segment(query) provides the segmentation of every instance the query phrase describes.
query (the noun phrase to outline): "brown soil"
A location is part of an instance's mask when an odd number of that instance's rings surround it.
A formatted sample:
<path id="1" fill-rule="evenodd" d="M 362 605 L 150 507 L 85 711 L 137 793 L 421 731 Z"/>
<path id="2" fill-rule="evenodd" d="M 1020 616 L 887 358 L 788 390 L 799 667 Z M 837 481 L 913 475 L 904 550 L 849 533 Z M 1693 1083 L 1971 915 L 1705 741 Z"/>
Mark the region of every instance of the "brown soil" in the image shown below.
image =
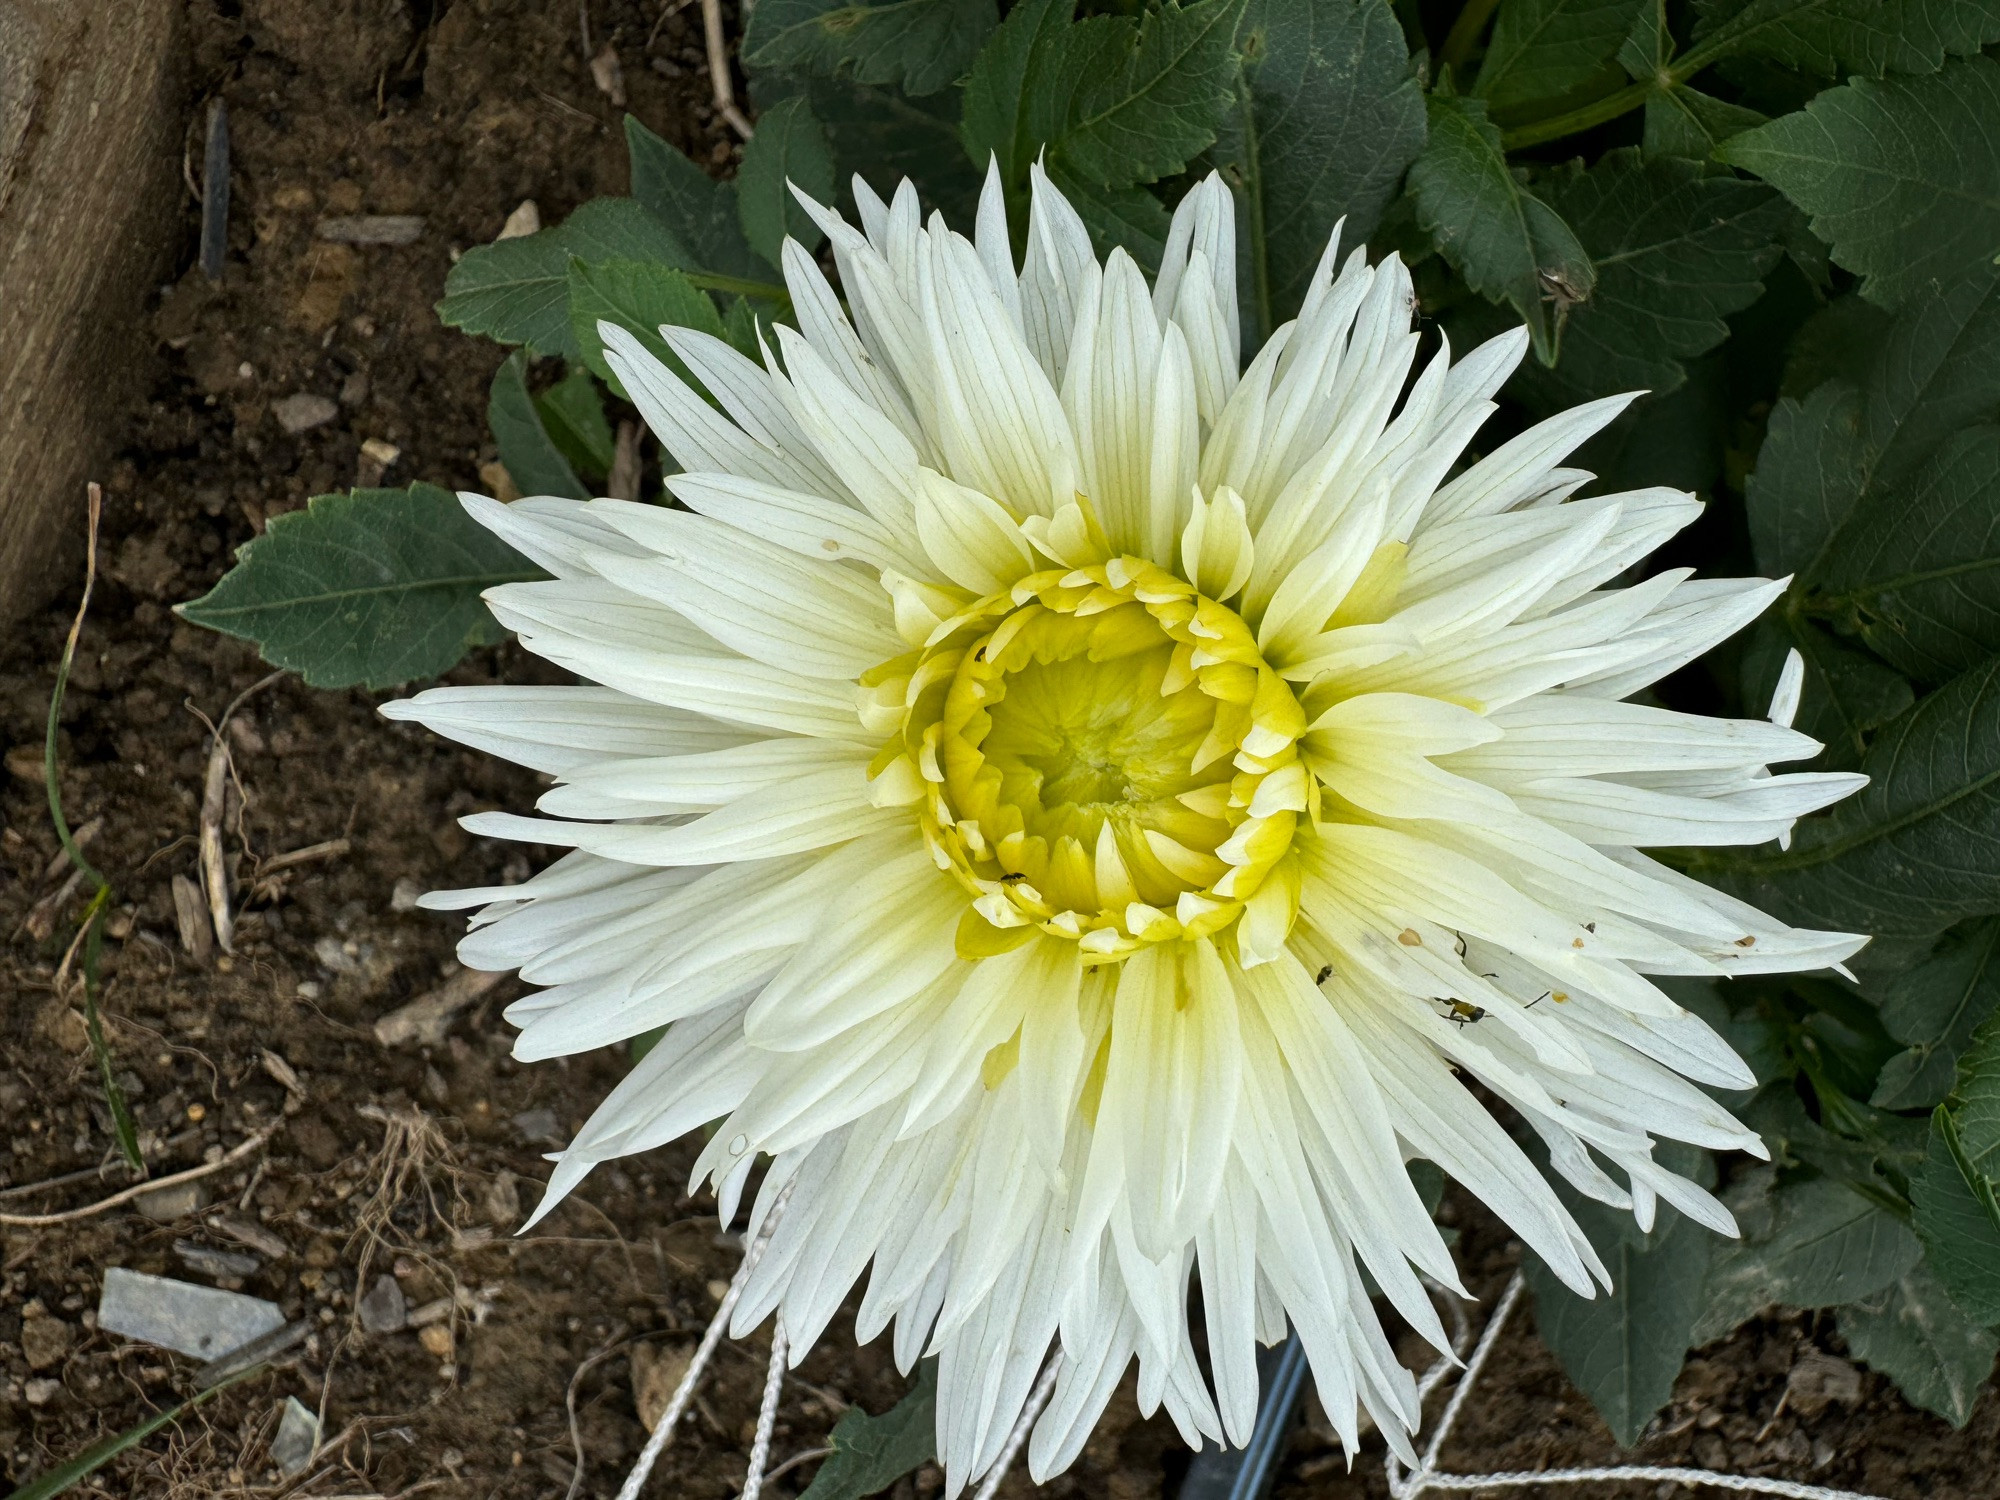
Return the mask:
<path id="1" fill-rule="evenodd" d="M 273 1239 L 241 1286 L 318 1325 L 292 1363 L 239 1385 L 77 1487 L 99 1496 L 351 1495 L 609 1496 L 642 1440 L 631 1376 L 634 1355 L 680 1356 L 707 1321 L 738 1252 L 686 1187 L 689 1143 L 603 1170 L 534 1234 L 510 1237 L 546 1170 L 540 1151 L 575 1129 L 625 1063 L 617 1052 L 522 1068 L 508 1058 L 507 981 L 458 1018 L 443 1046 L 385 1050 L 370 1023 L 449 977 L 458 921 L 407 909 L 417 889 L 520 878 L 523 854 L 458 830 L 461 813 L 530 801 L 530 777 L 376 717 L 373 697 L 277 682 L 247 701 L 228 734 L 244 806 L 227 834 L 243 895 L 235 956 L 194 961 L 178 939 L 171 879 L 196 874 L 195 830 L 212 716 L 266 671 L 249 649 L 177 623 L 168 606 L 203 592 L 268 516 L 356 480 L 368 437 L 402 449 L 387 478 L 472 487 L 491 453 L 482 417 L 497 350 L 439 327 L 432 310 L 453 250 L 492 239 L 513 207 L 532 196 L 548 221 L 625 182 L 618 111 L 591 81 L 575 5 L 550 0 L 191 0 L 199 116 L 213 93 L 231 106 L 236 161 L 230 265 L 218 289 L 190 270 L 131 341 L 153 374 L 106 484 L 104 567 L 62 719 L 63 798 L 118 895 L 104 960 L 107 1033 L 156 1175 L 193 1165 L 275 1122 L 284 1127 L 260 1153 L 204 1181 L 198 1203 L 120 1209 L 67 1226 L 0 1229 L 0 1472 L 18 1484 L 186 1394 L 193 1364 L 92 1328 L 102 1272 L 114 1265 L 208 1282 L 177 1246 L 245 1249 L 223 1226 L 235 1215 Z M 123 1184 L 73 985 L 57 993 L 57 969 L 77 922 L 39 785 L 42 719 L 76 592 L 0 642 L 0 1109 L 12 1153 L 0 1159 L 0 1213 L 83 1205 Z M 1917 1496 L 1989 1496 L 2000 1407 L 1989 1395 L 1964 1433 L 1909 1408 L 1869 1374 L 1857 1407 L 1775 1413 L 1788 1370 L 1828 1330 L 1798 1317 L 1756 1324 L 1694 1362 L 1642 1455 Z M 651 0 L 586 0 L 592 48 L 617 47 L 633 112 L 721 172 L 735 150 L 709 108 L 697 9 Z M 1531 1468 L 1607 1458 L 1610 1437 L 1563 1379 L 1521 1317 L 1452 1447 L 1479 1468 Z M 720 1500 L 739 1489 L 765 1357 L 755 1339 L 726 1349 L 650 1493 Z M 902 1386 L 881 1346 L 856 1350 L 840 1327 L 786 1388 L 776 1458 L 816 1448 L 848 1403 L 883 1410 Z M 1165 1420 L 1139 1421 L 1127 1390 L 1055 1495 L 1170 1495 L 1188 1457 Z M 1288 1497 L 1382 1495 L 1376 1458 L 1346 1468 L 1310 1419 L 1293 1446 L 1280 1493 Z M 413 1304 L 457 1296 L 442 1332 L 361 1333 L 354 1300 L 387 1271 Z M 306 1473 L 281 1484 L 266 1449 L 287 1395 L 323 1413 L 328 1447 Z M 356 212 L 423 215 L 424 234 L 408 247 L 350 249 L 313 240 L 319 217 Z M 1476 1288 L 1497 1290 L 1518 1253 L 1484 1216 L 1459 1205 Z M 336 399 L 339 417 L 298 437 L 284 434 L 271 408 L 298 391 Z M 535 671 L 517 652 L 483 652 L 456 676 L 473 682 Z M 344 838 L 344 852 L 271 873 L 275 855 Z M 17 1189 L 99 1166 L 103 1177 L 25 1193 Z M 905 1498 L 940 1488 L 930 1468 L 898 1487 Z M 196 221 L 191 201 L 177 230 L 189 265 Z M 795 1495 L 812 1471 L 802 1465 L 772 1488 Z"/>

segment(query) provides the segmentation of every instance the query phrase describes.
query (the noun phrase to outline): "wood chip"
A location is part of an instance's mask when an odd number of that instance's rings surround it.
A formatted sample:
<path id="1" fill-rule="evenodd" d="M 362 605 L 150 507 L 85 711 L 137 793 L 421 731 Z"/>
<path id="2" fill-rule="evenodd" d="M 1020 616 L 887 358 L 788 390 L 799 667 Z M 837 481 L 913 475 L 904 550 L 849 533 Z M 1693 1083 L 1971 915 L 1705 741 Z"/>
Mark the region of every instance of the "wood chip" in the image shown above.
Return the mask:
<path id="1" fill-rule="evenodd" d="M 525 199 L 508 215 L 496 240 L 504 240 L 531 235 L 540 231 L 542 224 L 538 203 L 532 199 Z"/>
<path id="2" fill-rule="evenodd" d="M 436 989 L 379 1018 L 374 1024 L 374 1035 L 382 1046 L 396 1046 L 411 1042 L 424 1046 L 437 1046 L 443 1043 L 452 1020 L 459 1012 L 483 995 L 505 976 L 496 972 L 462 969 Z"/>
<path id="3" fill-rule="evenodd" d="M 184 873 L 172 876 L 171 889 L 182 950 L 198 963 L 206 964 L 211 956 L 213 940 L 209 916 L 205 908 L 200 890 Z"/>

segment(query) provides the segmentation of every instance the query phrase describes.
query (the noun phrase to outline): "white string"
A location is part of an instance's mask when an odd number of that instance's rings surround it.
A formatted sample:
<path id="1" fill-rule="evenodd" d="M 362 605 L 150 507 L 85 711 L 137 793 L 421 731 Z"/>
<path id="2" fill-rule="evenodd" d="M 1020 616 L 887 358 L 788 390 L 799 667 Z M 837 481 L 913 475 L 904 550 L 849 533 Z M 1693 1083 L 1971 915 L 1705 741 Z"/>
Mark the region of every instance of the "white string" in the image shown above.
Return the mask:
<path id="1" fill-rule="evenodd" d="M 1035 1422 L 1050 1398 L 1063 1362 L 1062 1351 L 1058 1350 L 1050 1355 L 999 1455 L 989 1469 L 973 1500 L 993 1500 L 1012 1463 L 1025 1443 Z"/>
<path id="2" fill-rule="evenodd" d="M 1416 1472 L 1406 1478 L 1395 1455 L 1385 1455 L 1385 1474 L 1393 1500 L 1414 1500 L 1428 1492 L 1458 1492 L 1546 1485 L 1630 1482 L 1664 1482 L 1783 1497 L 1792 1500 L 1883 1500 L 1877 1496 L 1780 1479 L 1739 1475 L 1692 1468 L 1638 1465 L 1575 1468 L 1537 1471 L 1506 1471 L 1471 1475 L 1439 1472 L 1435 1464 L 1522 1293 L 1525 1279 L 1517 1271 L 1501 1296 L 1458 1385 L 1439 1420 Z M 1440 1359 L 1427 1370 L 1419 1383 L 1420 1395 L 1426 1394 L 1449 1373 L 1450 1360 Z"/>
<path id="3" fill-rule="evenodd" d="M 788 1342 L 781 1319 L 774 1320 L 771 1354 L 744 1485 L 740 1500 L 758 1500 L 764 1483 L 787 1358 Z"/>
<path id="4" fill-rule="evenodd" d="M 694 1389 L 717 1349 L 749 1278 L 763 1254 L 790 1198 L 796 1177 L 784 1185 L 762 1223 L 705 1333 L 688 1367 L 617 1496 L 617 1500 L 636 1500 L 659 1455 L 664 1449 L 691 1400 Z"/>

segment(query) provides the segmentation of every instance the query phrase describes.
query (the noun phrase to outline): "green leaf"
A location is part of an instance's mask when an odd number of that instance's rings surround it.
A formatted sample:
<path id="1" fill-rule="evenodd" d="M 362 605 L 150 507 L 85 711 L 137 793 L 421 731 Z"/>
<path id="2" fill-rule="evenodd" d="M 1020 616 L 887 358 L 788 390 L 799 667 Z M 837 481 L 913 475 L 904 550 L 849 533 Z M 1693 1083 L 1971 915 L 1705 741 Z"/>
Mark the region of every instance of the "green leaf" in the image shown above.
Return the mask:
<path id="1" fill-rule="evenodd" d="M 597 385 L 586 367 L 571 366 L 563 379 L 536 398 L 534 404 L 551 441 L 576 470 L 598 478 L 607 474 L 615 458 L 615 440 Z M 748 306 L 740 298 L 735 306 Z"/>
<path id="2" fill-rule="evenodd" d="M 1635 389 L 1664 395 L 1686 380 L 1684 361 L 1720 345 L 1730 334 L 1724 319 L 1753 303 L 1762 292 L 1762 278 L 1782 254 L 1780 239 L 1792 210 L 1766 187 L 1729 175 L 1706 175 L 1692 163 L 1668 159 L 1644 160 L 1635 148 L 1608 151 L 1594 167 L 1560 169 L 1537 185 L 1543 200 L 1572 228 L 1596 270 L 1595 290 L 1567 318 L 1560 358 L 1553 370 L 1525 370 L 1522 390 L 1552 409 Z"/>
<path id="3" fill-rule="evenodd" d="M 814 78 L 805 85 L 815 114 L 827 132 L 843 184 L 857 173 L 887 199 L 904 178 L 915 183 L 923 199 L 959 226 L 971 226 L 982 181 L 983 159 L 977 171 L 960 149 L 958 89 L 913 100 L 890 89 L 863 85 L 851 80 Z"/>
<path id="4" fill-rule="evenodd" d="M 1924 1251 L 1912 1232 L 1887 1210 L 1839 1180 L 1822 1176 L 1773 1187 L 1766 1168 L 1726 1197 L 1745 1233 L 1742 1239 L 1721 1243 L 1715 1251 L 1704 1289 L 1702 1309 L 1689 1338 L 1695 1348 L 1723 1336 L 1760 1309 L 1774 1303 L 1807 1308 L 1854 1302 L 1877 1294 L 1912 1270 Z"/>
<path id="5" fill-rule="evenodd" d="M 857 1408 L 850 1408 L 833 1430 L 830 1441 L 834 1451 L 822 1464 L 800 1500 L 856 1500 L 879 1493 L 935 1456 L 936 1392 L 936 1362 L 928 1359 L 920 1365 L 917 1378 L 900 1402 L 887 1413 L 871 1417 Z"/>
<path id="6" fill-rule="evenodd" d="M 1885 1065 L 1870 1102 L 1881 1109 L 1928 1108 L 1942 1101 L 1952 1088 L 1957 1061 L 1976 1029 L 2000 1007 L 2000 920 L 1988 919 L 1950 935 L 1933 958 L 1895 978 L 1881 1000 L 1881 1019 L 1886 1029 L 1909 1048 Z"/>
<path id="7" fill-rule="evenodd" d="M 1987 0 L 1748 0 L 1697 0 L 1702 19 L 1694 34 L 1703 46 L 1731 54 L 1766 58 L 1806 73 L 1829 78 L 1847 70 L 1879 78 L 1886 72 L 1929 73 L 1941 68 L 1947 55 L 1967 55 L 2000 38 L 2000 7 Z"/>
<path id="8" fill-rule="evenodd" d="M 1236 62 L 1232 44 L 1244 0 L 1198 0 L 1185 6 L 1166 0 L 1136 18 L 1102 15 L 1072 20 L 1072 0 L 1028 0 L 1012 12 L 981 50 L 967 82 L 962 137 L 975 166 L 997 154 L 1004 182 L 1016 190 L 1026 179 L 1028 165 L 1043 149 L 1075 179 L 1103 187 L 1126 187 L 1174 174 L 1212 143 L 1230 100 Z"/>
<path id="9" fill-rule="evenodd" d="M 680 267 L 693 264 L 689 250 L 663 222 L 632 198 L 602 198 L 586 203 L 561 225 L 530 235 L 469 249 L 446 277 L 445 296 L 436 308 L 443 323 L 505 344 L 526 346 L 532 354 L 578 357 L 567 307 L 568 262 L 573 255 L 591 261 L 617 259 Z"/>
<path id="10" fill-rule="evenodd" d="M 740 220 L 745 240 L 772 265 L 779 264 L 784 239 L 795 238 L 810 252 L 825 237 L 791 192 L 791 183 L 821 203 L 832 202 L 835 186 L 833 162 L 827 139 L 804 96 L 795 95 L 761 112 L 754 136 L 746 143 L 736 182 Z"/>
<path id="11" fill-rule="evenodd" d="M 1937 295 L 1921 298 L 1894 320 L 1868 380 L 1864 428 L 1868 454 L 1864 470 L 1870 479 L 1891 484 L 1915 472 L 1946 438 L 1978 422 L 2000 420 L 2000 279 L 1988 268 Z"/>
<path id="12" fill-rule="evenodd" d="M 1246 330 L 1257 344 L 1295 313 L 1337 223 L 1344 217 L 1343 242 L 1350 247 L 1368 240 L 1399 180 L 1426 140 L 1426 112 L 1400 24 L 1387 0 L 1251 0 L 1237 34 L 1244 62 L 1232 109 L 1223 121 L 1212 157 L 1236 194 L 1239 232 L 1247 252 L 1240 270 L 1249 304 Z"/>
<path id="13" fill-rule="evenodd" d="M 596 325 L 603 319 L 631 331 L 651 353 L 687 380 L 693 377 L 657 331 L 662 324 L 692 327 L 722 338 L 725 328 L 713 301 L 681 272 L 655 264 L 617 260 L 591 265 L 577 259 L 569 267 L 568 296 L 574 336 L 584 362 L 621 397 L 627 394 L 605 359 L 603 342 Z"/>
<path id="14" fill-rule="evenodd" d="M 924 96 L 946 88 L 963 74 L 999 19 L 994 0 L 793 0 L 765 0 L 751 12 L 742 49 L 743 62 L 752 69 L 794 68 L 813 74 L 850 76 L 862 84 L 895 86 L 908 95 Z"/>
<path id="15" fill-rule="evenodd" d="M 1662 1205 L 1654 1231 L 1639 1235 L 1628 1214 L 1619 1214 L 1564 1191 L 1565 1201 L 1599 1250 L 1612 1279 L 1612 1290 L 1585 1301 L 1560 1283 L 1537 1257 L 1528 1257 L 1524 1269 L 1535 1296 L 1537 1330 L 1573 1383 L 1591 1400 L 1621 1445 L 1630 1446 L 1672 1393 L 1703 1298 L 1705 1275 L 1716 1240 L 1709 1232 Z"/>
<path id="16" fill-rule="evenodd" d="M 1864 278 L 1863 293 L 1883 306 L 1897 307 L 1932 285 L 1948 285 L 1993 262 L 2000 235 L 2000 63 L 1979 56 L 1953 62 L 1932 77 L 1858 80 L 1820 94 L 1803 110 L 1729 139 L 1716 150 L 1718 158 L 1764 177 L 1812 216 L 1812 230 L 1831 245 L 1834 261 Z"/>
<path id="17" fill-rule="evenodd" d="M 1929 1150 L 1911 1185 L 1917 1226 L 1933 1268 L 1957 1306 L 1982 1327 L 2000 1324 L 2000 1019 L 1987 1019 L 1960 1060 L 1954 1093 L 1933 1115 Z"/>
<path id="18" fill-rule="evenodd" d="M 1870 784 L 1823 816 L 1801 822 L 1790 851 L 1692 850 L 1687 869 L 1802 924 L 1883 935 L 1922 935 L 1937 932 L 1958 920 L 2000 910 L 2000 868 L 1990 854 L 2000 835 L 2000 659 L 1963 674 L 1928 696 L 1876 736 L 1861 766 Z"/>
<path id="19" fill-rule="evenodd" d="M 1936 682 L 1975 665 L 2000 648 L 2000 427 L 1980 426 L 1951 439 L 1912 480 L 1891 487 L 1875 486 L 1860 500 L 1825 550 L 1823 563 L 1807 581 L 1814 608 L 1850 617 L 1869 646 L 1899 669 L 1923 681 Z"/>
<path id="20" fill-rule="evenodd" d="M 1597 277 L 1587 253 L 1562 217 L 1529 190 L 1508 167 L 1497 131 L 1480 100 L 1428 96 L 1429 138 L 1409 173 L 1408 188 L 1419 220 L 1440 251 L 1473 290 L 1493 301 L 1511 303 L 1527 324 L 1543 363 L 1554 363 L 1564 309 L 1589 297 Z"/>
<path id="21" fill-rule="evenodd" d="M 1074 179 L 1058 164 L 1050 173 L 1051 180 L 1078 213 L 1090 235 L 1096 255 L 1102 260 L 1115 248 L 1122 248 L 1150 275 L 1158 270 L 1172 220 L 1157 196 L 1143 187 L 1107 188 Z"/>
<path id="22" fill-rule="evenodd" d="M 517 349 L 496 371 L 489 394 L 488 424 L 498 446 L 499 458 L 516 487 L 525 495 L 548 495 L 587 500 L 589 493 L 547 430 L 541 412 L 526 386 L 524 352 Z"/>
<path id="23" fill-rule="evenodd" d="M 1869 1299 L 1837 1309 L 1837 1327 L 1855 1357 L 1894 1381 L 1907 1401 L 1942 1417 L 1959 1429 L 1965 1426 L 2000 1348 L 2000 1332 L 1981 1328 L 1961 1314 L 1928 1266 L 1919 1265 L 1897 1282 Z"/>
<path id="24" fill-rule="evenodd" d="M 306 509 L 272 517 L 264 534 L 238 548 L 236 566 L 204 597 L 176 608 L 190 622 L 256 642 L 268 662 L 297 671 L 311 686 L 382 688 L 437 676 L 454 666 L 472 646 L 497 642 L 503 634 L 479 596 L 488 587 L 544 576 L 533 565 L 467 515 L 453 494 L 435 485 L 420 482 L 404 490 L 361 490 L 313 497 Z"/>
<path id="25" fill-rule="evenodd" d="M 1827 381 L 1802 401 L 1784 397 L 1774 406 L 1756 468 L 1746 483 L 1746 511 L 1758 567 L 1775 576 L 1804 574 L 1817 567 L 1830 541 L 1853 509 L 1864 473 L 1861 394 L 1843 381 Z"/>
<path id="26" fill-rule="evenodd" d="M 1718 99 L 1682 85 L 1650 92 L 1644 105 L 1642 150 L 1647 157 L 1668 156 L 1708 163 L 1720 143 L 1765 123 L 1767 118 L 1757 111 Z"/>
<path id="27" fill-rule="evenodd" d="M 1643 12 L 1653 9 L 1654 0 L 1503 0 L 1472 93 L 1487 102 L 1494 116 L 1510 120 L 1528 114 L 1553 114 L 1577 97 L 1607 92 L 1624 80 L 1617 56 Z"/>
<path id="28" fill-rule="evenodd" d="M 773 268 L 752 251 L 740 227 L 736 184 L 715 181 L 695 162 L 640 123 L 633 115 L 625 116 L 632 197 L 668 227 L 690 253 L 692 268 L 751 281 L 769 279 Z"/>

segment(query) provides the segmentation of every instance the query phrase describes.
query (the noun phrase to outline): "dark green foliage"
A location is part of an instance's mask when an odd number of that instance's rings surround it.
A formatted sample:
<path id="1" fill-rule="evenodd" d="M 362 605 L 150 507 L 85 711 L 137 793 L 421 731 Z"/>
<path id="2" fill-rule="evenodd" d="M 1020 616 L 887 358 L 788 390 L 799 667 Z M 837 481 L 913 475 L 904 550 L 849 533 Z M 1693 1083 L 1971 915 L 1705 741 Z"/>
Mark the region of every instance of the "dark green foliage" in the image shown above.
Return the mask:
<path id="1" fill-rule="evenodd" d="M 1241 268 L 1248 326 L 1259 340 L 1295 312 L 1336 224 L 1344 218 L 1343 247 L 1364 243 L 1372 233 L 1397 183 L 1424 143 L 1427 132 L 1424 103 L 1400 28 L 1386 0 L 1251 0 L 1238 39 L 1245 60 L 1233 107 L 1225 119 L 1213 155 L 1235 191 L 1248 263 Z"/>
<path id="2" fill-rule="evenodd" d="M 793 185 L 823 204 L 834 196 L 834 168 L 826 136 L 803 96 L 794 96 L 766 111 L 755 134 L 746 146 L 736 184 L 742 231 L 750 246 L 768 262 L 777 264 L 786 237 L 796 238 L 810 251 L 825 237 L 793 195 Z"/>
<path id="3" fill-rule="evenodd" d="M 1523 183 L 1505 158 L 1499 130 L 1488 120 L 1484 104 L 1476 99 L 1429 97 L 1429 139 L 1409 173 L 1409 190 L 1418 222 L 1470 288 L 1492 300 L 1509 302 L 1533 333 L 1536 350 L 1545 363 L 1553 363 L 1567 309 L 1591 296 L 1597 274 L 1586 251 L 1561 216 Z"/>
<path id="4" fill-rule="evenodd" d="M 1529 113 L 1547 113 L 1578 96 L 1623 81 L 1618 53 L 1642 15 L 1652 12 L 1655 0 L 1506 0 L 1499 8 L 1485 56 L 1479 67 L 1473 92 L 1488 103 L 1496 117 L 1507 119 Z"/>
<path id="5" fill-rule="evenodd" d="M 1969 1419 L 1980 1386 L 1992 1371 L 2000 1335 L 1968 1319 L 1951 1300 L 1936 1276 L 1922 1264 L 1874 1296 L 1837 1310 L 1837 1327 L 1854 1356 L 1893 1380 L 1907 1400 L 1962 1428 Z"/>
<path id="6" fill-rule="evenodd" d="M 936 1361 L 926 1360 L 907 1394 L 893 1409 L 877 1417 L 852 1407 L 834 1428 L 830 1441 L 835 1452 L 824 1461 L 800 1500 L 856 1500 L 879 1493 L 935 1456 Z"/>
<path id="7" fill-rule="evenodd" d="M 756 69 L 793 69 L 831 76 L 844 74 L 863 84 L 897 86 L 909 96 L 934 94 L 960 78 L 999 19 L 995 0 L 880 0 L 876 3 L 844 3 L 840 0 L 770 0 L 751 11 L 743 51 L 746 62 Z"/>
<path id="8" fill-rule="evenodd" d="M 177 608 L 188 621 L 256 642 L 266 661 L 296 670 L 311 686 L 383 688 L 433 677 L 453 666 L 470 646 L 494 642 L 501 636 L 479 593 L 490 586 L 542 576 L 537 569 L 467 515 L 455 495 L 434 485 L 420 483 L 403 490 L 364 490 L 313 497 L 306 509 L 271 517 L 264 534 L 239 548 L 236 567 L 204 597 Z"/>
<path id="9" fill-rule="evenodd" d="M 1929 1148 L 1912 1185 L 1917 1229 L 1929 1253 L 1929 1263 L 1962 1313 L 1984 1327 L 2000 1324 L 2000 1021 L 1990 1018 L 1975 1035 L 1960 1061 L 1954 1092 L 1933 1114 Z"/>
<path id="10" fill-rule="evenodd" d="M 488 420 L 502 463 L 517 488 L 524 494 L 584 499 L 589 497 L 571 462 L 549 431 L 542 406 L 527 391 L 524 356 L 518 351 L 501 365 L 489 390 Z"/>
<path id="11" fill-rule="evenodd" d="M 1955 61 L 1931 77 L 1856 80 L 1822 94 L 1802 111 L 1733 137 L 1716 149 L 1720 159 L 1759 174 L 1811 215 L 1814 232 L 1831 245 L 1835 262 L 1862 277 L 1863 292 L 1883 306 L 1899 307 L 1919 294 L 1991 265 L 2000 234 L 2000 113 L 2000 64 L 1982 57 Z"/>

